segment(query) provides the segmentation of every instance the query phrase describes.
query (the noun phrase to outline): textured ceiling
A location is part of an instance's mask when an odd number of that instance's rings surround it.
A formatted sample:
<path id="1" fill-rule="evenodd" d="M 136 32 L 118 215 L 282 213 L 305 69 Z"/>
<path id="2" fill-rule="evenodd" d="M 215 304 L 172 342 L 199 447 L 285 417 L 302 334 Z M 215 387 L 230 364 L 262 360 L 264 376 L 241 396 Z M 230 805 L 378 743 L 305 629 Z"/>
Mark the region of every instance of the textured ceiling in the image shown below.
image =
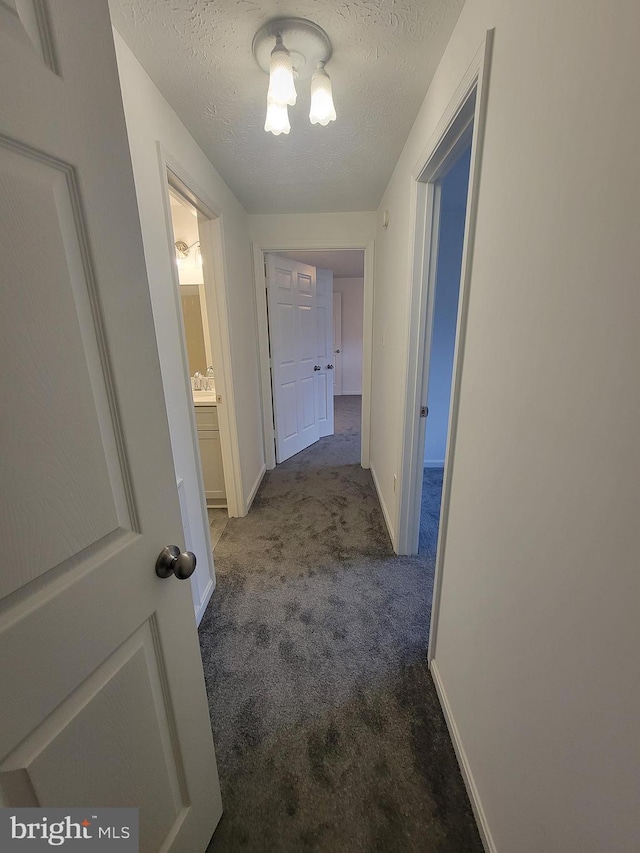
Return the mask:
<path id="1" fill-rule="evenodd" d="M 362 278 L 364 274 L 364 252 L 360 250 L 316 250 L 312 251 L 301 251 L 283 252 L 277 253 L 290 259 L 319 268 L 332 270 L 335 278 Z"/>
<path id="2" fill-rule="evenodd" d="M 376 209 L 460 11 L 465 0 L 255 0 L 109 0 L 113 22 L 138 59 L 249 213 L 337 212 Z M 338 120 L 324 127 L 309 124 L 309 90 L 308 81 L 299 81 L 297 105 L 290 107 L 291 135 L 275 137 L 263 131 L 268 78 L 254 62 L 251 50 L 252 37 L 265 21 L 285 15 L 309 18 L 327 30 L 335 51 L 327 69 L 331 77 Z"/>

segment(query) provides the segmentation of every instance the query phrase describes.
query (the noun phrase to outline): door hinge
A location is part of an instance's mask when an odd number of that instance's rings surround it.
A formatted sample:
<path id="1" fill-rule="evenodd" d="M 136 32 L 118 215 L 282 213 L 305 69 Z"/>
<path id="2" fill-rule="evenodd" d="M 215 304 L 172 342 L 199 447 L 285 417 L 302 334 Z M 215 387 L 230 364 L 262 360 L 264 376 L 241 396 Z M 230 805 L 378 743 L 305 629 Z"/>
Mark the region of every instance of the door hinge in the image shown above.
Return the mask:
<path id="1" fill-rule="evenodd" d="M 429 412 L 428 407 L 429 406 L 421 406 L 420 409 L 420 418 L 425 418 L 427 417 Z"/>

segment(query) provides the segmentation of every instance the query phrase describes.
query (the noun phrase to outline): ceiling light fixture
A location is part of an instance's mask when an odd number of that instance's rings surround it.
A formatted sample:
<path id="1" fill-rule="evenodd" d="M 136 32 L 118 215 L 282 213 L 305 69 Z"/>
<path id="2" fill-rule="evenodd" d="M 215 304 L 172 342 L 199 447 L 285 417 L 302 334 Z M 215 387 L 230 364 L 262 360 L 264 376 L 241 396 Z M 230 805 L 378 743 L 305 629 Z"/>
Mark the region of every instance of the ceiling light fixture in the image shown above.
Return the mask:
<path id="1" fill-rule="evenodd" d="M 268 101 L 266 118 L 265 123 L 265 131 L 278 135 L 282 133 L 288 134 L 290 131 L 290 126 L 287 105 L 277 103 L 272 101 Z"/>
<path id="2" fill-rule="evenodd" d="M 270 55 L 270 78 L 267 98 L 268 104 L 275 104 L 279 106 L 295 105 L 297 97 L 295 86 L 291 55 L 283 43 L 281 35 L 276 35 L 276 44 Z"/>
<path id="3" fill-rule="evenodd" d="M 331 81 L 325 67 L 332 54 L 331 42 L 323 29 L 311 21 L 298 18 L 279 18 L 266 23 L 255 35 L 252 46 L 254 57 L 262 70 L 269 74 L 265 131 L 278 135 L 290 133 L 288 106 L 295 105 L 297 97 L 295 79 L 311 79 L 311 106 L 309 116 L 311 123 L 325 125 L 337 119 L 333 102 Z"/>
<path id="4" fill-rule="evenodd" d="M 318 124 L 325 126 L 331 121 L 336 121 L 336 114 L 333 102 L 332 93 L 331 81 L 324 67 L 325 62 L 319 62 L 317 69 L 312 76 L 311 81 L 311 104 L 309 117 L 311 124 Z"/>

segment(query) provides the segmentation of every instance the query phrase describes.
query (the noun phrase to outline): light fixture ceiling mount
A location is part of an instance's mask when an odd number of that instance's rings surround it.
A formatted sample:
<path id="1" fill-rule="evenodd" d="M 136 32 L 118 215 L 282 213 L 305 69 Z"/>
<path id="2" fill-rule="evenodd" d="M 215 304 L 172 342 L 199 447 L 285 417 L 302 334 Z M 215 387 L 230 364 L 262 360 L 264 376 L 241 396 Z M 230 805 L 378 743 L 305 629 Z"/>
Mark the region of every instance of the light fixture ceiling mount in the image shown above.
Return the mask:
<path id="1" fill-rule="evenodd" d="M 267 96 L 267 111 L 265 130 L 277 135 L 290 133 L 288 106 L 294 106 L 297 98 L 295 80 L 311 79 L 311 107 L 309 116 L 312 124 L 326 125 L 336 119 L 332 96 L 331 81 L 324 67 L 332 55 L 332 45 L 326 32 L 315 23 L 302 18 L 277 18 L 266 23 L 254 36 L 252 50 L 257 63 L 270 78 Z"/>
<path id="2" fill-rule="evenodd" d="M 314 72 L 319 62 L 327 63 L 332 55 L 332 45 L 326 32 L 318 25 L 305 19 L 292 17 L 285 17 L 270 20 L 255 34 L 252 45 L 253 54 L 260 68 L 266 73 L 270 73 L 271 55 L 276 39 L 279 35 L 290 54 L 293 68 L 299 79 L 309 79 Z"/>

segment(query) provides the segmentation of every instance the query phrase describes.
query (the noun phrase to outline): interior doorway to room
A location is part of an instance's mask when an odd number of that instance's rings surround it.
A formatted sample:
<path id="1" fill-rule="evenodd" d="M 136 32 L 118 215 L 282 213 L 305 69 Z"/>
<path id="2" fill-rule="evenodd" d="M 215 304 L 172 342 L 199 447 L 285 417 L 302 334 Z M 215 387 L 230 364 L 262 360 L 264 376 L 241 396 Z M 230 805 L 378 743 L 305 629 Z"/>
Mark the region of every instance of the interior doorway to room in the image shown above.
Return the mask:
<path id="1" fill-rule="evenodd" d="M 435 561 L 438 536 L 443 480 L 449 429 L 453 373 L 458 329 L 458 314 L 471 153 L 470 143 L 440 178 L 438 185 L 439 208 L 436 241 L 435 281 L 434 296 L 432 300 L 430 332 L 427 336 L 428 353 L 426 359 L 428 367 L 426 424 L 424 445 L 418 553 L 430 561 Z"/>
<path id="2" fill-rule="evenodd" d="M 365 284 L 365 254 L 363 249 L 347 250 L 322 250 L 269 252 L 265 254 L 268 318 L 268 328 L 276 462 L 282 462 L 324 437 L 334 433 L 334 409 L 337 417 L 355 407 L 362 412 Z M 334 398 L 340 398 L 339 405 L 334 407 Z M 335 427 L 339 430 L 343 427 L 339 422 Z"/>
<path id="3" fill-rule="evenodd" d="M 174 247 L 178 276 L 179 300 L 189 385 L 191 389 L 201 470 L 212 548 L 216 545 L 226 525 L 229 516 L 218 412 L 219 396 L 216 381 L 215 349 L 212 345 L 209 313 L 212 308 L 207 301 L 202 259 L 200 227 L 202 215 L 194 205 L 170 183 L 169 195 Z"/>

